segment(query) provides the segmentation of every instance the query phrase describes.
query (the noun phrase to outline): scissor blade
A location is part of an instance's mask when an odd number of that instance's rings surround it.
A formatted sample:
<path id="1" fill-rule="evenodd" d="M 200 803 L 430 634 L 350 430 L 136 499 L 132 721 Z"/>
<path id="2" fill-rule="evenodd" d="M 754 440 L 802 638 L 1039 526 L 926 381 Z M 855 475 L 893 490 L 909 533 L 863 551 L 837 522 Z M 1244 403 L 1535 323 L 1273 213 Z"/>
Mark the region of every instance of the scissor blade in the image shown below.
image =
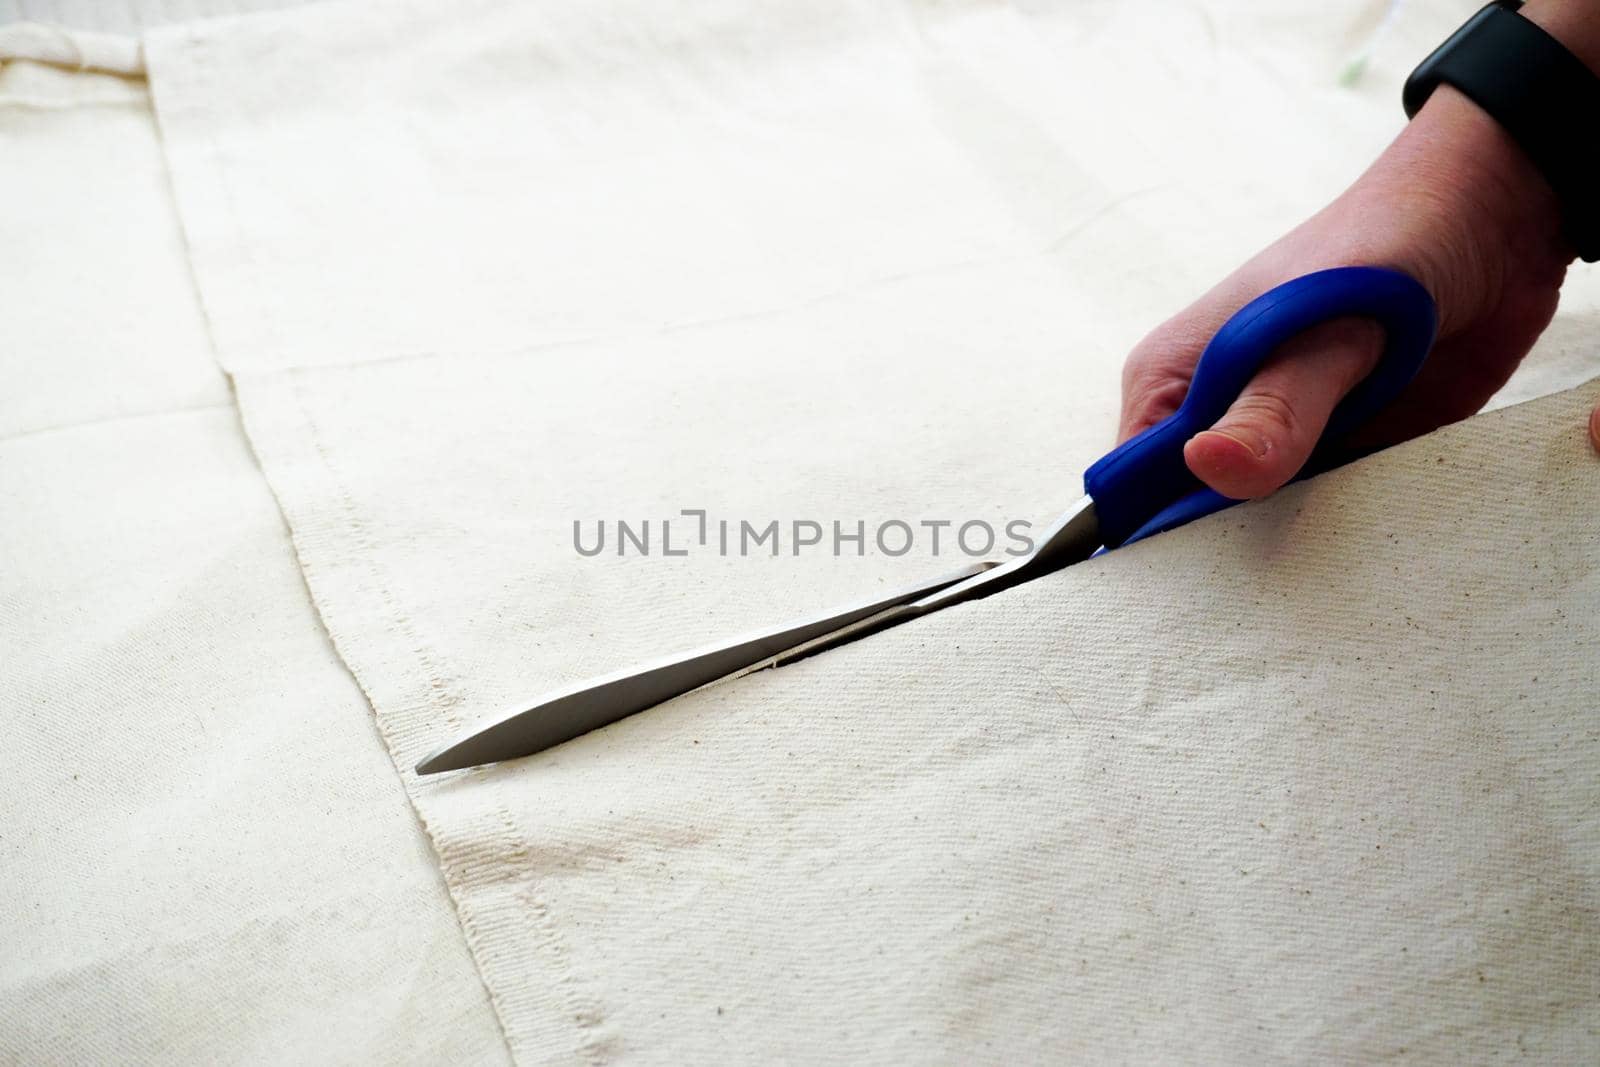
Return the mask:
<path id="1" fill-rule="evenodd" d="M 907 611 L 918 615 L 989 596 L 1088 559 L 1101 547 L 1098 516 L 1092 498 L 1085 496 L 1055 520 L 1028 554 L 965 580 L 935 591 L 905 606 Z"/>
<path id="2" fill-rule="evenodd" d="M 1031 551 L 1003 564 L 995 564 L 969 577 L 934 590 L 917 599 L 899 603 L 780 653 L 767 665 L 781 666 L 860 639 L 916 617 L 955 605 L 981 599 L 1087 559 L 1100 547 L 1098 520 L 1092 498 L 1084 497 L 1049 526 Z"/>
<path id="3" fill-rule="evenodd" d="M 994 563 L 981 563 L 888 594 L 763 631 L 591 680 L 549 694 L 533 707 L 519 710 L 472 731 L 424 759 L 415 767 L 418 774 L 430 774 L 531 755 L 721 679 L 772 665 L 776 658 L 839 631 L 892 612 L 898 606 L 918 601 L 996 567 Z"/>

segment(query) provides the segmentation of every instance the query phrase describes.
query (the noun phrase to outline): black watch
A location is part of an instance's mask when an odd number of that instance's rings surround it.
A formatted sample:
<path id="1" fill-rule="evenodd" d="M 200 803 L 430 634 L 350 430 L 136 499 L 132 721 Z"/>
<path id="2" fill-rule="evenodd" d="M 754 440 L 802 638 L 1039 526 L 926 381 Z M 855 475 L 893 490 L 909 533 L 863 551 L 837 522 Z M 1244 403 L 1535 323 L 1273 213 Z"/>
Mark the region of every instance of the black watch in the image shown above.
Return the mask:
<path id="1" fill-rule="evenodd" d="M 1495 119 L 1523 149 L 1554 190 L 1561 206 L 1566 234 L 1584 261 L 1600 260 L 1600 78 L 1544 29 L 1517 13 L 1522 0 L 1500 0 L 1480 10 L 1416 68 L 1405 84 L 1402 101 L 1408 117 L 1414 117 L 1440 82 L 1454 86 Z"/>

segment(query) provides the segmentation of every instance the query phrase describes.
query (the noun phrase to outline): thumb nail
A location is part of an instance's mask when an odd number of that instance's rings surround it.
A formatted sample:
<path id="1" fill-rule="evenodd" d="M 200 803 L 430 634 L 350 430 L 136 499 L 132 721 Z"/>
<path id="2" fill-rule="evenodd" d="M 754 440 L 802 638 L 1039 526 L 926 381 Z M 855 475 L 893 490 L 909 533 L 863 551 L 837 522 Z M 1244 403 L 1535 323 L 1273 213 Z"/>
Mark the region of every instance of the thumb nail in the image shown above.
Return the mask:
<path id="1" fill-rule="evenodd" d="M 1264 458 L 1271 449 L 1270 440 L 1256 429 L 1247 425 L 1208 429 L 1202 433 L 1213 433 L 1231 439 L 1245 448 L 1257 458 Z"/>

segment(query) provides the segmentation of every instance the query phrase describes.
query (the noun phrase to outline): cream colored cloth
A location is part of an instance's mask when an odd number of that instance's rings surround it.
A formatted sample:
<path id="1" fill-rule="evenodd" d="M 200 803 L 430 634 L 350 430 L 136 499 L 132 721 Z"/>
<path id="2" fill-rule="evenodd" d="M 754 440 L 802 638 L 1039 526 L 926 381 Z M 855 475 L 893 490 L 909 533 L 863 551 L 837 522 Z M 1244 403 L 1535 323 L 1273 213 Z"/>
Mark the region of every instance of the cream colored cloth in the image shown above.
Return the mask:
<path id="1" fill-rule="evenodd" d="M 1378 9 L 1359 5 L 1077 5 L 1056 10 L 864 2 L 344 6 L 152 35 L 147 55 L 198 286 L 254 446 L 288 518 L 313 596 L 402 767 L 471 722 L 557 685 L 949 567 L 929 553 L 579 557 L 571 524 L 708 513 L 712 521 L 1045 520 L 1076 496 L 1078 472 L 1110 443 L 1120 357 L 1142 332 L 1348 182 L 1398 128 L 1398 79 L 1464 12 L 1458 5 L 1408 5 L 1374 38 Z M 1128 552 L 778 672 L 714 688 L 533 759 L 459 776 L 405 781 L 430 833 L 514 1055 L 527 1062 L 1121 1060 L 1594 1058 L 1597 736 L 1594 732 L 1597 466 L 1580 433 L 1595 386 L 1481 420 Z M 1516 388 L 1534 395 L 1593 374 L 1592 276 L 1578 270 L 1555 338 Z M 1366 49 L 1366 76 L 1341 88 L 1338 74 Z"/>
<path id="2" fill-rule="evenodd" d="M 133 99 L 29 134 L 62 155 L 57 173 L 25 167 L 29 195 L 59 208 L 60 274 L 42 236 L 4 266 L 33 319 L 13 380 L 81 366 L 3 413 L 33 444 L 102 435 L 69 453 L 0 464 L 6 512 L 41 516 L 5 546 L 6 691 L 21 694 L 24 766 L 0 791 L 26 836 L 0 839 L 26 888 L 6 902 L 0 1048 L 19 1059 L 517 1059 L 523 1062 L 1369 1060 L 1595 1059 L 1599 774 L 1595 709 L 1600 468 L 1581 438 L 1595 384 L 1480 419 L 1125 552 L 794 666 L 707 690 L 530 760 L 441 779 L 400 778 L 433 843 L 478 978 L 359 701 L 316 627 L 228 411 L 168 412 L 227 400 L 181 270 L 193 271 L 210 333 L 319 612 L 402 769 L 464 724 L 567 681 L 950 568 L 961 556 L 908 553 L 580 557 L 571 524 L 707 515 L 713 521 L 1048 520 L 1111 437 L 1120 356 L 1141 333 L 1350 180 L 1398 127 L 1398 78 L 1465 13 L 1461 5 L 1407 4 L 1383 31 L 1370 5 L 1093 4 L 1040 12 L 990 5 L 558 3 L 331 6 L 164 31 L 145 40 L 161 139 Z M 1543 395 L 1594 374 L 1594 276 L 1576 269 L 1557 325 L 1504 399 Z M 103 792 L 74 793 L 59 768 L 66 747 Z M 66 323 L 86 334 L 56 361 L 36 357 Z M 184 243 L 157 196 L 172 181 Z M 1349 88 L 1337 78 L 1365 50 L 1366 75 Z"/>
<path id="3" fill-rule="evenodd" d="M 142 82 L 7 60 L 0 63 L 0 276 L 6 336 L 0 355 L 0 709 L 7 760 L 0 801 L 0 1064 L 504 1061 L 503 1040 L 431 856 L 359 692 L 318 625 L 275 503 L 253 460 L 206 339 Z"/>
<path id="4" fill-rule="evenodd" d="M 53 30 L 53 36 L 80 44 L 92 38 L 118 39 L 124 44 L 137 47 L 136 34 L 153 26 L 298 6 L 315 0 L 117 0 L 116 4 L 101 0 L 0 0 L 0 26 L 22 23 Z M 67 66 L 77 66 L 69 60 Z"/>

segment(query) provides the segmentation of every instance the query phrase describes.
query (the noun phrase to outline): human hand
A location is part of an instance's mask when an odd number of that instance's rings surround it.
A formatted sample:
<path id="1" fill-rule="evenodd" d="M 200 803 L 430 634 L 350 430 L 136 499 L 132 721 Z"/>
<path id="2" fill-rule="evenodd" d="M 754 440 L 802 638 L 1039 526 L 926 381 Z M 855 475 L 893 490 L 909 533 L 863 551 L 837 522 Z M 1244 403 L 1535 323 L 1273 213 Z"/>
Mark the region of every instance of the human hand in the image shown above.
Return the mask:
<path id="1" fill-rule="evenodd" d="M 1249 261 L 1186 310 L 1159 327 L 1136 346 L 1124 367 L 1120 439 L 1127 439 L 1171 414 L 1183 400 L 1199 354 L 1215 331 L 1245 303 L 1276 285 L 1308 272 L 1335 266 L 1366 265 L 1396 268 L 1418 279 L 1435 299 L 1439 314 L 1439 337 L 1424 369 L 1391 408 L 1361 432 L 1361 443 L 1384 446 L 1472 415 L 1501 387 L 1549 323 L 1572 251 L 1563 238 L 1557 201 L 1542 177 L 1495 121 L 1450 87 L 1441 86 L 1416 118 L 1365 174 L 1329 206 Z M 1291 480 L 1308 458 L 1336 403 L 1375 366 L 1384 342 L 1381 328 L 1369 320 L 1341 319 L 1313 328 L 1280 347 L 1221 420 L 1186 443 L 1185 459 L 1193 474 L 1225 496 L 1242 499 L 1266 495 Z M 1590 435 L 1600 449 L 1599 409 L 1590 422 Z"/>

